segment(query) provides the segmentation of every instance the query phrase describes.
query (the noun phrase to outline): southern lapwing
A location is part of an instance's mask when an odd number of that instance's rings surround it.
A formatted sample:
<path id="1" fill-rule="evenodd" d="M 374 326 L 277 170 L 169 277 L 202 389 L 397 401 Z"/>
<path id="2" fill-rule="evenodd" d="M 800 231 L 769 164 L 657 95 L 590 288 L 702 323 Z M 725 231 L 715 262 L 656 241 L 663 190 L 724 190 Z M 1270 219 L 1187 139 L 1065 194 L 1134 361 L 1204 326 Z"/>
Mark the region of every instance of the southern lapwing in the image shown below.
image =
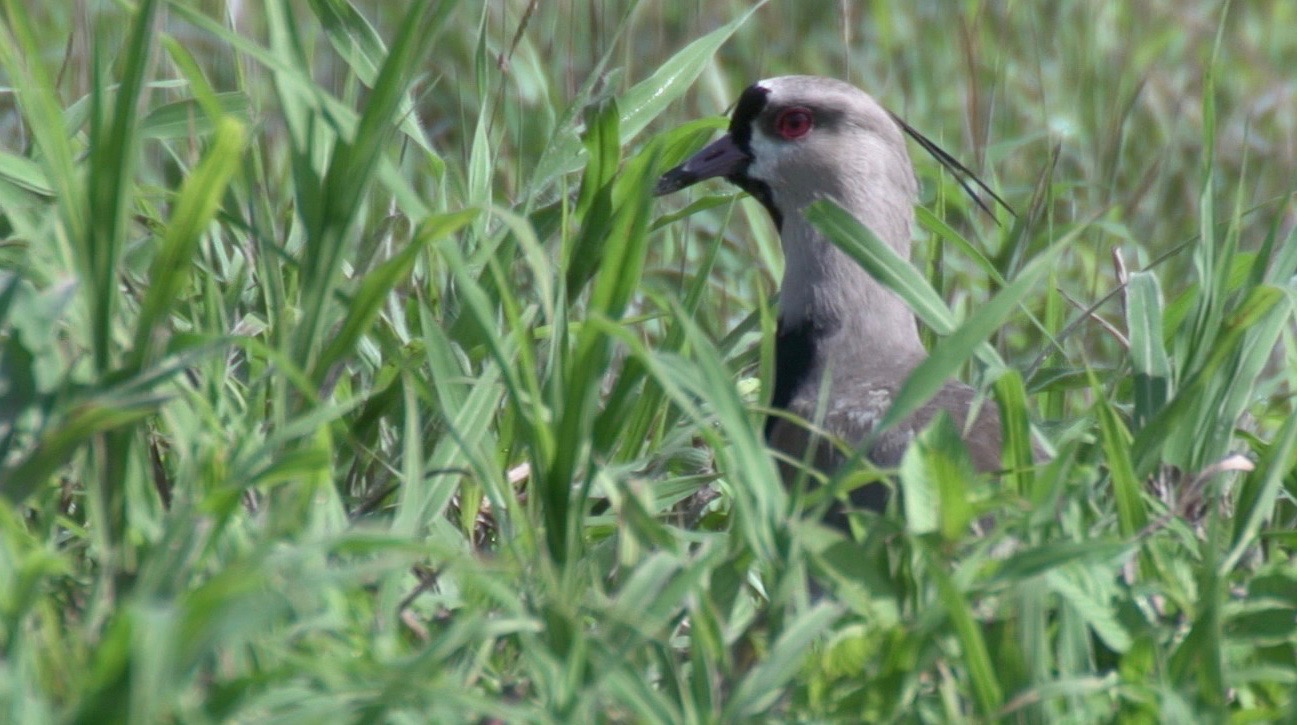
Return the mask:
<path id="1" fill-rule="evenodd" d="M 879 436 L 871 435 L 909 374 L 925 356 L 914 314 L 902 300 L 855 263 L 803 217 L 805 207 L 818 199 L 832 199 L 908 260 L 918 187 L 902 132 L 908 132 L 946 164 L 965 169 L 855 86 L 837 80 L 807 76 L 785 76 L 757 82 L 742 93 L 733 111 L 728 133 L 661 177 L 653 193 L 668 194 L 708 178 L 725 177 L 764 204 L 780 233 L 786 265 L 778 301 L 779 320 L 772 405 L 818 425 L 820 429 L 854 446 L 870 439 L 867 457 L 881 467 L 897 466 L 910 439 L 944 409 L 964 431 L 964 442 L 977 469 L 986 472 L 1001 469 L 1001 426 L 994 403 L 980 402 L 971 387 L 952 380 L 911 417 Z M 838 449 L 786 415 L 769 416 L 765 432 L 771 446 L 796 462 L 808 458 L 822 472 L 831 473 L 847 459 Z M 878 511 L 885 507 L 888 489 L 885 484 L 870 484 L 851 493 L 852 505 Z M 837 506 L 826 522 L 845 529 L 845 515 Z M 797 474 L 796 466 L 780 465 L 787 483 Z"/>

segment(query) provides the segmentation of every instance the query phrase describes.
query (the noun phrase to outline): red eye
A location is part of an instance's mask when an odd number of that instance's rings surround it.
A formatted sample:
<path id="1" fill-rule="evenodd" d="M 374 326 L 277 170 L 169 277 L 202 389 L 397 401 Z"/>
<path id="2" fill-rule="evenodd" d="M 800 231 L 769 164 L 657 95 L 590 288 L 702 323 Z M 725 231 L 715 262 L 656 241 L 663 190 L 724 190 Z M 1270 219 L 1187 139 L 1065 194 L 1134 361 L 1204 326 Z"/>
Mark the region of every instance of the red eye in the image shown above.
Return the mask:
<path id="1" fill-rule="evenodd" d="M 813 128 L 813 115 L 809 109 L 798 107 L 785 110 L 778 115 L 775 125 L 778 132 L 784 139 L 792 140 L 806 135 Z"/>

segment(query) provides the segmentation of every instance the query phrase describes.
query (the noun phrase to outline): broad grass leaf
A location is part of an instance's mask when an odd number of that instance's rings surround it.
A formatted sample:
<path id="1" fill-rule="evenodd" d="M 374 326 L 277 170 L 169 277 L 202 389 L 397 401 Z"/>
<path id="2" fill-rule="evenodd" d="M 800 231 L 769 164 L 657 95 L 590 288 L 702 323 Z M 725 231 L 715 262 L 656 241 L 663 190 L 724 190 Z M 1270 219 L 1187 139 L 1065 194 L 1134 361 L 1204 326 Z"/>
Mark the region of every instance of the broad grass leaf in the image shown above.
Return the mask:
<path id="1" fill-rule="evenodd" d="M 187 139 L 197 135 L 207 135 L 217 130 L 219 117 L 225 116 L 235 119 L 245 125 L 252 121 L 251 103 L 245 93 L 238 92 L 213 93 L 212 99 L 220 116 L 213 118 L 198 99 L 192 98 L 172 102 L 154 108 L 140 121 L 139 132 L 142 137 L 157 139 Z"/>
<path id="2" fill-rule="evenodd" d="M 744 22 L 766 2 L 760 0 L 729 22 L 689 44 L 666 61 L 648 78 L 635 85 L 620 98 L 618 104 L 622 111 L 620 125 L 622 143 L 626 142 L 638 135 L 646 126 L 688 89 L 712 60 L 717 51 Z"/>
<path id="3" fill-rule="evenodd" d="M 964 534 L 974 514 L 969 498 L 969 483 L 976 480 L 977 472 L 960 438 L 959 431 L 949 415 L 943 411 L 914 439 L 903 454 L 899 474 L 907 528 L 914 535 L 938 533 L 948 541 L 958 540 Z"/>
<path id="4" fill-rule="evenodd" d="M 713 60 L 717 51 L 724 43 L 766 0 L 761 0 L 733 20 L 694 41 L 662 63 L 650 77 L 638 83 L 616 100 L 620 110 L 619 137 L 622 144 L 629 142 L 682 95 Z M 574 135 L 562 134 L 555 141 L 553 147 L 546 150 L 538 173 L 542 179 L 548 179 L 555 175 L 574 171 L 581 166 L 581 143 Z"/>
<path id="5" fill-rule="evenodd" d="M 1170 361 L 1164 346 L 1165 335 L 1163 326 L 1161 289 L 1155 276 L 1148 272 L 1138 272 L 1131 275 L 1127 284 L 1126 319 L 1135 389 L 1134 426 L 1139 429 L 1162 408 L 1169 396 L 1172 373 Z"/>

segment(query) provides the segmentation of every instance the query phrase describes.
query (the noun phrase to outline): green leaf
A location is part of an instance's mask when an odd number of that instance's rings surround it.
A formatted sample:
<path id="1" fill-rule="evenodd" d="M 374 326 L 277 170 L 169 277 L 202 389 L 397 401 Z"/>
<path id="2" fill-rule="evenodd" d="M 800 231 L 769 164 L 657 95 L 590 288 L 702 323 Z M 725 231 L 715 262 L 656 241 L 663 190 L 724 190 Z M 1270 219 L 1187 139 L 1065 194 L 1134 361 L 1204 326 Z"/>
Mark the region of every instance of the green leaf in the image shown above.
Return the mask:
<path id="1" fill-rule="evenodd" d="M 569 296 L 574 298 L 581 294 L 586 284 L 600 266 L 606 247 L 610 241 L 616 244 L 618 238 L 611 235 L 614 179 L 621 162 L 621 151 L 618 139 L 618 114 L 616 104 L 610 99 L 598 106 L 587 109 L 585 143 L 588 159 L 583 175 L 575 211 L 581 223 L 581 230 L 573 239 L 570 248 L 565 249 L 566 285 Z"/>
<path id="2" fill-rule="evenodd" d="M 897 394 L 891 408 L 875 429 L 875 435 L 890 428 L 909 416 L 935 395 L 969 358 L 1004 322 L 1017 308 L 1030 290 L 1050 267 L 1063 245 L 1056 245 L 1032 261 L 1017 278 L 974 312 L 960 327 L 938 341 L 929 354 L 912 372 Z"/>
<path id="3" fill-rule="evenodd" d="M 1119 572 L 1113 567 L 1098 567 L 1093 571 L 1083 569 L 1077 566 L 1069 566 L 1065 568 L 1056 568 L 1045 575 L 1045 579 L 1050 588 L 1065 600 L 1110 649 L 1118 653 L 1125 653 L 1132 646 L 1132 639 L 1128 630 L 1120 621 L 1109 590 L 1114 586 L 1104 583 L 1114 581 Z"/>
<path id="4" fill-rule="evenodd" d="M 785 686 L 798 672 L 808 649 L 840 615 L 840 610 L 834 606 L 822 603 L 808 611 L 800 613 L 789 628 L 776 640 L 770 651 L 737 685 L 721 719 L 727 722 L 752 719 L 769 714 L 767 709 L 779 699 Z"/>
<path id="5" fill-rule="evenodd" d="M 0 491 L 11 503 L 19 504 L 46 484 L 54 473 L 63 466 L 92 438 L 104 433 L 126 429 L 154 412 L 162 400 L 161 396 L 137 400 L 125 405 L 104 405 L 92 400 L 79 406 L 40 439 L 29 453 L 0 483 Z"/>
<path id="6" fill-rule="evenodd" d="M 729 22 L 694 41 L 661 64 L 649 78 L 635 85 L 619 99 L 618 105 L 622 110 L 620 121 L 621 141 L 625 143 L 636 136 L 654 119 L 692 85 L 719 49 L 750 16 L 765 4 L 765 0 L 760 0 Z"/>
<path id="7" fill-rule="evenodd" d="M 228 116 L 219 122 L 212 145 L 198 166 L 182 185 L 159 249 L 150 268 L 149 284 L 142 303 L 136 327 L 132 366 L 141 366 L 157 343 L 157 334 L 167 312 L 177 301 L 183 285 L 188 280 L 193 258 L 203 236 L 208 230 L 232 176 L 241 164 L 246 134 L 242 123 Z"/>
<path id="8" fill-rule="evenodd" d="M 376 77 L 365 107 L 351 136 L 338 141 L 333 147 L 325 172 L 314 191 L 310 187 L 317 182 L 310 168 L 309 148 L 300 149 L 296 166 L 302 176 L 298 181 L 308 187 L 301 211 L 307 241 L 301 260 L 303 293 L 302 318 L 294 334 L 293 356 L 298 365 L 311 370 L 317 377 L 324 372 L 313 364 L 336 282 L 340 278 L 348 244 L 350 227 L 357 216 L 370 182 L 380 165 L 384 147 L 394 123 L 398 122 L 401 103 L 443 20 L 443 4 L 413 5 L 401 23 L 398 34 Z"/>
<path id="9" fill-rule="evenodd" d="M 119 260 L 126 243 L 128 219 L 135 192 L 134 179 L 139 139 L 137 119 L 139 109 L 147 97 L 145 75 L 150 66 L 154 44 L 155 0 L 142 0 L 136 10 L 122 65 L 122 75 L 115 92 L 111 93 L 101 68 L 96 68 L 97 80 L 91 94 L 90 150 L 86 175 L 88 218 L 93 220 L 85 238 L 77 240 L 88 292 L 93 360 L 97 374 L 104 375 L 114 363 L 115 352 L 112 336 L 119 299 Z M 96 66 L 105 61 L 97 53 Z"/>
<path id="10" fill-rule="evenodd" d="M 961 440 L 959 431 L 948 414 L 943 411 L 910 444 L 903 455 L 899 472 L 907 529 L 917 535 L 938 532 L 948 541 L 958 541 L 966 531 L 974 515 L 969 499 L 969 482 L 977 480 L 977 472 Z"/>
<path id="11" fill-rule="evenodd" d="M 251 104 L 245 93 L 238 92 L 213 93 L 214 109 L 205 109 L 198 98 L 190 98 L 158 106 L 148 113 L 140 122 L 139 132 L 142 137 L 160 139 L 188 139 L 209 134 L 218 130 L 218 121 L 222 116 L 235 119 L 245 125 L 251 122 Z M 214 110 L 219 114 L 215 118 L 208 113 Z"/>
<path id="12" fill-rule="evenodd" d="M 331 45 L 348 63 L 362 82 L 372 87 L 376 82 L 386 51 L 379 35 L 366 19 L 351 3 L 340 0 L 310 0 L 310 6 L 320 21 Z M 426 154 L 436 156 L 421 127 L 412 100 L 407 92 L 400 101 L 398 115 L 402 132 Z M 441 27 L 458 4 L 458 0 L 438 2 L 435 8 L 436 15 L 430 23 L 433 28 Z"/>
<path id="13" fill-rule="evenodd" d="M 995 394 L 1001 420 L 1002 436 L 1002 460 L 1007 473 L 1001 479 L 1008 490 L 1032 499 L 1036 498 L 1034 466 L 1035 462 L 1035 450 L 1031 439 L 1030 426 L 1027 415 L 1027 394 L 1020 372 L 1011 369 L 1003 372 L 995 382 Z"/>
<path id="14" fill-rule="evenodd" d="M 1135 391 L 1134 426 L 1139 429 L 1163 407 L 1169 395 L 1172 369 L 1164 344 L 1161 289 L 1155 276 L 1149 272 L 1131 273 L 1127 286 L 1126 313 Z"/>
<path id="15" fill-rule="evenodd" d="M 805 209 L 805 217 L 882 284 L 898 294 L 907 303 L 922 322 L 942 336 L 951 333 L 956 327 L 954 316 L 946 305 L 913 265 L 875 235 L 852 214 L 830 200 L 816 201 Z"/>
<path id="16" fill-rule="evenodd" d="M 0 178 L 25 190 L 47 197 L 53 196 L 54 191 L 47 178 L 45 172 L 40 165 L 28 159 L 5 152 L 0 152 Z"/>
<path id="17" fill-rule="evenodd" d="M 995 579 L 1010 582 L 1026 580 L 1064 567 L 1082 565 L 1107 565 L 1114 569 L 1137 550 L 1136 546 L 1128 543 L 1095 541 L 1073 542 L 1064 541 L 1038 544 L 1010 556 L 999 565 L 995 574 Z"/>
<path id="18" fill-rule="evenodd" d="M 1116 501 L 1120 534 L 1124 537 L 1133 537 L 1147 525 L 1147 514 L 1142 497 L 1142 485 L 1135 472 L 1131 458 L 1131 441 L 1129 432 L 1106 397 L 1103 387 L 1092 371 L 1089 371 L 1091 389 L 1095 398 L 1094 409 L 1098 417 L 1102 444 Z"/>
<path id="19" fill-rule="evenodd" d="M 40 60 L 43 55 L 29 17 L 26 3 L 19 0 L 5 0 L 6 23 L 0 23 L 0 62 L 6 71 L 34 146 L 39 152 L 39 161 L 45 182 L 52 191 L 69 238 L 76 242 L 85 239 L 90 222 L 86 200 L 87 189 L 84 183 L 84 174 L 75 161 L 79 152 L 73 148 L 73 136 L 64 119 L 63 110 L 55 84 Z M 6 165 L 15 176 L 35 182 L 40 180 L 31 178 L 35 171 L 22 162 Z"/>
<path id="20" fill-rule="evenodd" d="M 652 75 L 634 86 L 618 99 L 617 104 L 621 111 L 619 121 L 619 139 L 622 145 L 629 142 L 687 90 L 707 66 L 721 46 L 766 0 L 760 0 L 737 18 L 691 43 L 661 64 Z M 574 135 L 561 133 L 552 148 L 546 150 L 541 163 L 541 178 L 547 179 L 554 175 L 568 173 L 581 167 L 581 143 Z"/>
<path id="21" fill-rule="evenodd" d="M 423 250 L 431 243 L 462 228 L 480 216 L 476 208 L 434 216 L 424 220 L 411 242 L 364 277 L 351 297 L 341 324 L 330 337 L 316 364 L 320 370 L 326 371 L 352 351 L 358 340 L 367 332 L 395 286 L 405 278 Z"/>
<path id="22" fill-rule="evenodd" d="M 979 713 L 988 718 L 998 710 L 1003 700 L 1003 693 L 982 632 L 973 616 L 971 606 L 946 569 L 947 564 L 929 550 L 926 557 L 929 571 L 936 585 L 939 601 L 953 625 L 955 635 L 959 642 Z"/>
<path id="23" fill-rule="evenodd" d="M 1275 503 L 1285 480 L 1297 466 L 1297 416 L 1290 416 L 1279 431 L 1268 448 L 1262 461 L 1244 480 L 1238 496 L 1229 551 L 1220 563 L 1221 576 L 1225 576 L 1233 569 L 1249 547 L 1253 546 L 1263 523 L 1275 515 Z"/>

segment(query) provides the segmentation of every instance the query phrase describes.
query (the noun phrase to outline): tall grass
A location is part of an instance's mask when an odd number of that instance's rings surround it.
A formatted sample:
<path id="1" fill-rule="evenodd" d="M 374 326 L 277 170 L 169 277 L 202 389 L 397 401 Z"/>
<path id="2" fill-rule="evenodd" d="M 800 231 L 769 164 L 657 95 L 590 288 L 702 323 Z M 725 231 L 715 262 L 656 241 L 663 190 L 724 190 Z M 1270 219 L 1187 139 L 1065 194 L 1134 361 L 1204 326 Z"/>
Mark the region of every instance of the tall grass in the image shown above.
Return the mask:
<path id="1" fill-rule="evenodd" d="M 273 0 L 262 5 L 166 2 L 43 8 L 6 0 L 0 36 L 0 356 L 0 710 L 5 720 L 254 721 L 932 720 L 1297 720 L 1296 417 L 1292 415 L 1294 274 L 1292 68 L 1294 12 L 1286 2 L 1098 4 L 871 3 L 868 17 L 849 4 L 775 3 L 762 7 L 636 3 L 363 3 Z M 972 477 L 948 420 L 923 433 L 896 472 L 842 471 L 837 490 L 889 473 L 906 501 L 884 516 L 862 515 L 853 540 L 798 514 L 825 501 L 783 489 L 761 438 L 779 243 L 759 206 L 718 185 L 682 202 L 651 200 L 652 180 L 716 133 L 724 107 L 752 80 L 788 71 L 847 76 L 982 172 L 1019 211 L 990 219 L 916 151 L 925 190 L 915 267 L 904 264 L 832 205 L 815 209 L 817 224 L 920 311 L 933 354 L 907 386 L 897 416 L 957 371 L 997 398 L 1010 426 L 1012 473 L 994 481 Z M 1033 466 L 1028 419 L 1052 457 Z"/>

